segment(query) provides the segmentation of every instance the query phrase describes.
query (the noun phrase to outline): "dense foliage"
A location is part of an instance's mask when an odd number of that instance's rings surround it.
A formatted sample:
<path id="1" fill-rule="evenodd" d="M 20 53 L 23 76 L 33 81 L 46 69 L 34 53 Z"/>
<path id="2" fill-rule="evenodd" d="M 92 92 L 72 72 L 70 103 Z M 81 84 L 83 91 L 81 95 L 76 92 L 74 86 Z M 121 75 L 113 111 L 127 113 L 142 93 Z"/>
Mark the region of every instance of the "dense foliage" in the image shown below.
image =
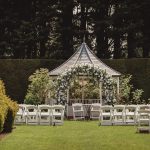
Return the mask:
<path id="1" fill-rule="evenodd" d="M 150 21 L 149 23 L 150 16 L 150 1 L 148 0 L 110 0 L 35 0 L 0 0 L 0 58 L 53 58 L 66 59 L 71 55 L 79 43 L 83 41 L 84 35 L 86 41 L 99 58 L 117 58 L 150 57 Z"/>
<path id="2" fill-rule="evenodd" d="M 48 100 L 48 95 L 49 95 L 53 85 L 52 86 L 52 81 L 49 75 L 49 73 L 48 69 L 45 69 L 41 68 L 41 69 L 35 71 L 35 73 L 29 77 L 30 85 L 29 83 L 27 94 L 25 98 L 25 103 L 28 104 L 34 104 L 34 105 L 46 103 L 47 98 Z"/>
<path id="3" fill-rule="evenodd" d="M 6 132 L 11 132 L 12 130 L 15 117 L 16 113 L 17 113 L 18 107 L 17 103 L 12 101 L 7 95 L 6 97 L 4 82 L 3 84 L 2 80 L 0 80 L 0 133 L 1 131 Z"/>

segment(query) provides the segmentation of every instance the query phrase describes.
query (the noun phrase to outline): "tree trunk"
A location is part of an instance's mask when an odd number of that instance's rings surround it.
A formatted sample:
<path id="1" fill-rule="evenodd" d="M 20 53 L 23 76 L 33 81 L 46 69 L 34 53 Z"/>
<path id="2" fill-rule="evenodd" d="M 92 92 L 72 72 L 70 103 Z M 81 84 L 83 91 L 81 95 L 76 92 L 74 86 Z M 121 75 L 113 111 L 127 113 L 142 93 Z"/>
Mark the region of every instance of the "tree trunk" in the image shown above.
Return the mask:
<path id="1" fill-rule="evenodd" d="M 115 6 L 115 10 L 114 15 L 113 26 L 114 30 L 113 33 L 114 31 L 113 35 L 114 33 L 113 39 L 114 37 L 114 59 L 118 59 L 121 58 L 121 35 L 119 31 L 119 30 L 121 27 L 122 19 L 119 13 L 118 14 L 119 9 L 119 5 L 118 2 Z"/>
<path id="2" fill-rule="evenodd" d="M 87 12 L 86 12 L 86 9 L 87 9 L 84 1 L 81 1 L 81 24 L 80 24 L 80 30 L 81 30 L 81 41 L 84 42 L 84 40 L 86 40 L 87 39 L 86 31 L 87 29 L 86 29 L 86 24 L 87 24 Z M 86 39 L 85 39 L 86 38 Z"/>
<path id="3" fill-rule="evenodd" d="M 145 58 L 150 57 L 150 20 L 149 22 L 150 14 L 150 3 L 148 0 L 143 2 L 143 7 L 142 11 L 143 15 L 143 30 L 142 28 L 143 32 L 142 30 L 143 34 L 143 57 Z"/>
<path id="4" fill-rule="evenodd" d="M 73 10 L 73 0 L 62 0 L 62 8 L 63 6 L 62 11 L 62 36 L 61 34 L 62 45 L 63 57 L 64 59 L 68 59 L 73 53 L 73 35 L 72 31 L 73 32 L 72 30 L 73 26 L 72 28 L 73 24 L 72 26 Z"/>
<path id="5" fill-rule="evenodd" d="M 136 57 L 135 48 L 136 48 L 135 41 L 135 35 L 134 31 L 129 31 L 128 34 L 127 39 L 128 53 L 128 58 L 132 58 Z"/>
<path id="6" fill-rule="evenodd" d="M 103 2 L 103 6 L 101 3 L 98 3 L 98 7 L 97 5 L 95 12 L 96 10 L 95 19 L 96 23 L 95 24 L 95 28 L 96 40 L 96 44 L 97 56 L 100 58 L 109 58 L 110 56 L 108 50 L 108 43 L 107 28 L 107 24 L 105 23 L 105 19 L 108 15 L 108 1 L 104 1 L 106 2 Z"/>
<path id="7" fill-rule="evenodd" d="M 121 58 L 121 46 L 120 35 L 118 34 L 116 34 L 114 38 L 114 59 L 117 59 Z"/>
<path id="8" fill-rule="evenodd" d="M 45 43 L 47 43 L 43 40 L 44 41 L 40 41 L 40 58 L 44 58 L 46 54 L 46 50 Z"/>

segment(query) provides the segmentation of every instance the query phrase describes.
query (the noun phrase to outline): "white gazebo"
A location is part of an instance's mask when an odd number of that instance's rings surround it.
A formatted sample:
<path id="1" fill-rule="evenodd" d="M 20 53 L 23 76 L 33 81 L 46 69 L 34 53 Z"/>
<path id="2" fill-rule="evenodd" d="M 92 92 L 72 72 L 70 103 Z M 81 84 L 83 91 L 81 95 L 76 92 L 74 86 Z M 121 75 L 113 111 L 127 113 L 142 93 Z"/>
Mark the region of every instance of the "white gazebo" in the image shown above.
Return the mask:
<path id="1" fill-rule="evenodd" d="M 55 77 L 60 75 L 66 71 L 68 69 L 75 67 L 79 65 L 91 65 L 105 71 L 106 73 L 117 81 L 117 94 L 119 94 L 119 77 L 122 74 L 108 66 L 99 59 L 90 49 L 84 41 L 81 45 L 73 55 L 66 61 L 61 65 L 53 70 L 49 73 L 51 77 L 52 76 Z M 100 101 L 102 105 L 102 84 L 101 82 L 99 86 L 100 90 Z M 67 91 L 67 102 L 69 102 L 69 88 Z M 82 97 L 83 99 L 83 96 Z"/>

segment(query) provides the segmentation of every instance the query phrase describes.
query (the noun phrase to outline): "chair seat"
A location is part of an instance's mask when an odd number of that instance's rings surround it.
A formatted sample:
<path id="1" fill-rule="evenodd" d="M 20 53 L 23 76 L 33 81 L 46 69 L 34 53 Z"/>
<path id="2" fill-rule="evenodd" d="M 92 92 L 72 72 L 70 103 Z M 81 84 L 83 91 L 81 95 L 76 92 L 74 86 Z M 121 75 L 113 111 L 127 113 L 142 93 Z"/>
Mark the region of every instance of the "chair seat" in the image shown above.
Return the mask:
<path id="1" fill-rule="evenodd" d="M 139 121 L 142 122 L 146 121 L 150 121 L 150 119 L 148 118 L 140 118 Z"/>
<path id="2" fill-rule="evenodd" d="M 125 115 L 121 112 L 117 112 L 119 113 L 114 113 L 114 116 L 121 116 Z"/>
<path id="3" fill-rule="evenodd" d="M 61 116 L 61 113 L 57 112 L 55 112 L 54 111 L 53 116 Z"/>
<path id="4" fill-rule="evenodd" d="M 27 115 L 30 116 L 36 116 L 38 114 L 35 112 L 28 112 Z"/>
<path id="5" fill-rule="evenodd" d="M 16 112 L 18 113 L 15 115 L 20 116 L 22 116 L 24 114 L 20 112 Z"/>
<path id="6" fill-rule="evenodd" d="M 110 113 L 101 113 L 101 116 L 112 116 L 112 114 Z"/>
<path id="7" fill-rule="evenodd" d="M 100 112 L 100 110 L 91 110 L 91 112 Z"/>
<path id="8" fill-rule="evenodd" d="M 43 112 L 38 115 L 40 116 L 49 116 L 51 115 L 47 112 Z"/>
<path id="9" fill-rule="evenodd" d="M 74 112 L 84 112 L 84 110 L 74 110 Z"/>
<path id="10" fill-rule="evenodd" d="M 126 113 L 126 116 L 134 116 L 136 114 L 133 112 L 130 112 Z"/>

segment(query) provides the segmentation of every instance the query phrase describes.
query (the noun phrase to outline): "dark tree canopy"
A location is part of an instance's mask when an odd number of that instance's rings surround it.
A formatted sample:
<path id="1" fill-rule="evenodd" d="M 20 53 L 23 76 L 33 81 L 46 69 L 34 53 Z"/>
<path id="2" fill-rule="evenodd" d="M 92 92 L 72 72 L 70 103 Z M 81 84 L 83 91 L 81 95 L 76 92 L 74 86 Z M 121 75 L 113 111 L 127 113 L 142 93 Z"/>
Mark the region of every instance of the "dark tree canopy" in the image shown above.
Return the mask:
<path id="1" fill-rule="evenodd" d="M 0 0 L 0 58 L 14 58 L 18 59 L 33 58 L 44 58 L 67 59 L 73 54 L 77 46 L 85 40 L 99 58 L 113 58 L 117 59 L 124 58 L 143 58 L 150 57 L 150 7 L 150 0 L 135 0 L 137 1 L 129 0 Z"/>

